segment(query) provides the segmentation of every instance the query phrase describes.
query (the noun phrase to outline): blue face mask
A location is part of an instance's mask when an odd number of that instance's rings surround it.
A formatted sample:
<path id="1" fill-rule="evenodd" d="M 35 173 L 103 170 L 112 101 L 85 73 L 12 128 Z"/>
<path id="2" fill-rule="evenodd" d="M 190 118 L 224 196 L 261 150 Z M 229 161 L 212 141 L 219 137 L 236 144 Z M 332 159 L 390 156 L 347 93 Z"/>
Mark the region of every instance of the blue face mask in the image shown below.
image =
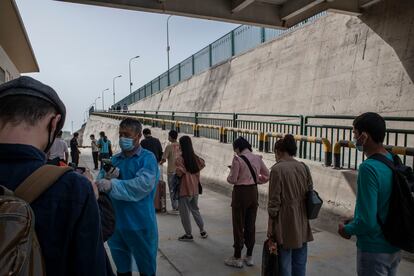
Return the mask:
<path id="1" fill-rule="evenodd" d="M 352 143 L 358 151 L 363 152 L 363 145 L 361 145 L 358 143 L 358 139 L 363 135 L 361 133 L 360 137 L 356 138 L 353 139 Z"/>
<path id="2" fill-rule="evenodd" d="M 131 138 L 120 137 L 119 141 L 119 145 L 123 152 L 124 151 L 130 151 L 134 149 L 134 140 Z"/>

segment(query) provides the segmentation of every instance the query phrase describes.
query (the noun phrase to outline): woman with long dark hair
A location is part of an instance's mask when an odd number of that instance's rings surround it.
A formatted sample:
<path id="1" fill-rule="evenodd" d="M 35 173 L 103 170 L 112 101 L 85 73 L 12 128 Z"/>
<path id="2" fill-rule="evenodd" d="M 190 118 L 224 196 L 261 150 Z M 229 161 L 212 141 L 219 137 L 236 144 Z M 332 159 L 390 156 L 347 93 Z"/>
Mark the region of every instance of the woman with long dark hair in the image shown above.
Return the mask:
<path id="1" fill-rule="evenodd" d="M 197 156 L 194 152 L 190 136 L 182 136 L 179 140 L 181 153 L 176 160 L 176 175 L 180 178 L 179 199 L 179 211 L 183 227 L 185 231 L 184 235 L 177 239 L 181 241 L 193 241 L 192 231 L 190 217 L 190 212 L 191 212 L 195 221 L 199 228 L 201 237 L 203 238 L 207 238 L 207 233 L 204 229 L 204 223 L 199 210 L 198 203 L 198 196 L 200 192 L 200 172 L 205 166 L 204 160 Z"/>
<path id="2" fill-rule="evenodd" d="M 229 183 L 234 185 L 232 195 L 232 217 L 234 244 L 234 255 L 225 260 L 225 265 L 241 268 L 245 262 L 248 266 L 253 266 L 253 260 L 252 255 L 255 242 L 255 225 L 258 206 L 258 191 L 257 184 L 262 184 L 268 181 L 269 175 L 269 171 L 262 160 L 262 156 L 258 155 L 252 153 L 252 148 L 249 142 L 241 136 L 233 142 L 233 148 L 235 153 L 227 180 Z M 244 244 L 247 249 L 245 257 L 241 259 L 241 254 Z"/>
<path id="3" fill-rule="evenodd" d="M 269 218 L 268 237 L 272 239 L 278 245 L 279 271 L 280 275 L 285 276 L 292 276 L 290 275 L 302 276 L 306 275 L 307 249 L 307 243 L 313 240 L 311 229 L 307 216 L 305 200 L 306 194 L 313 186 L 309 168 L 303 163 L 296 160 L 294 157 L 297 151 L 296 141 L 292 135 L 288 134 L 284 138 L 277 141 L 274 148 L 276 163 L 271 169 L 269 185 L 269 191 L 268 210 Z"/>

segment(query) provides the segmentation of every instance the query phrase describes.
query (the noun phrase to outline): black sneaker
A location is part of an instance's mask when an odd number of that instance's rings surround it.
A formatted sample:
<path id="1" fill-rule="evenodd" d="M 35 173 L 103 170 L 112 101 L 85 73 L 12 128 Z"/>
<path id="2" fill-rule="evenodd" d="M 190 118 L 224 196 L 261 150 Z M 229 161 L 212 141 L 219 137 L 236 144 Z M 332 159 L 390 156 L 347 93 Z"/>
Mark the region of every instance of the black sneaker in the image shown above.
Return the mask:
<path id="1" fill-rule="evenodd" d="M 178 238 L 179 241 L 184 241 L 191 242 L 193 241 L 193 237 L 192 235 L 188 235 L 186 234 Z"/>
<path id="2" fill-rule="evenodd" d="M 201 238 L 206 239 L 208 236 L 207 232 L 205 231 L 201 232 L 200 231 Z"/>

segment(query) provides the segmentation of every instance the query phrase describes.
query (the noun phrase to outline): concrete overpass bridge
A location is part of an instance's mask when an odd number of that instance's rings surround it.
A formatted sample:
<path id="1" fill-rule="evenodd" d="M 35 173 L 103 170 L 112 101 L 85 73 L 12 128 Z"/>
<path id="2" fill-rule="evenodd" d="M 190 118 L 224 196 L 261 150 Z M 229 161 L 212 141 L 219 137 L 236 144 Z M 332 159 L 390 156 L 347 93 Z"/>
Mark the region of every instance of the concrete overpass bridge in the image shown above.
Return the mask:
<path id="1" fill-rule="evenodd" d="M 236 23 L 278 28 L 288 28 L 312 16 L 324 11 L 330 11 L 358 15 L 362 14 L 364 10 L 381 1 L 382 0 L 211 0 L 207 1 L 203 0 L 99 0 L 56 0 L 59 1 L 70 2 L 126 9 L 178 15 Z"/>

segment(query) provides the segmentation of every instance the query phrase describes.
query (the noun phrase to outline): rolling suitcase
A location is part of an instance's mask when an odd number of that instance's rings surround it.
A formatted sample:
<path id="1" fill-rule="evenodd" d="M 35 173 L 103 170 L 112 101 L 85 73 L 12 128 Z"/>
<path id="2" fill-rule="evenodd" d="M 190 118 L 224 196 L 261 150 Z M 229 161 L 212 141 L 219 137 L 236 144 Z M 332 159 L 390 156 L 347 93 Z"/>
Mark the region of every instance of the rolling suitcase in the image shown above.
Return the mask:
<path id="1" fill-rule="evenodd" d="M 160 212 L 162 213 L 166 212 L 166 184 L 163 180 L 162 168 L 161 170 L 161 177 L 157 186 L 154 201 L 154 205 L 156 212 Z"/>

